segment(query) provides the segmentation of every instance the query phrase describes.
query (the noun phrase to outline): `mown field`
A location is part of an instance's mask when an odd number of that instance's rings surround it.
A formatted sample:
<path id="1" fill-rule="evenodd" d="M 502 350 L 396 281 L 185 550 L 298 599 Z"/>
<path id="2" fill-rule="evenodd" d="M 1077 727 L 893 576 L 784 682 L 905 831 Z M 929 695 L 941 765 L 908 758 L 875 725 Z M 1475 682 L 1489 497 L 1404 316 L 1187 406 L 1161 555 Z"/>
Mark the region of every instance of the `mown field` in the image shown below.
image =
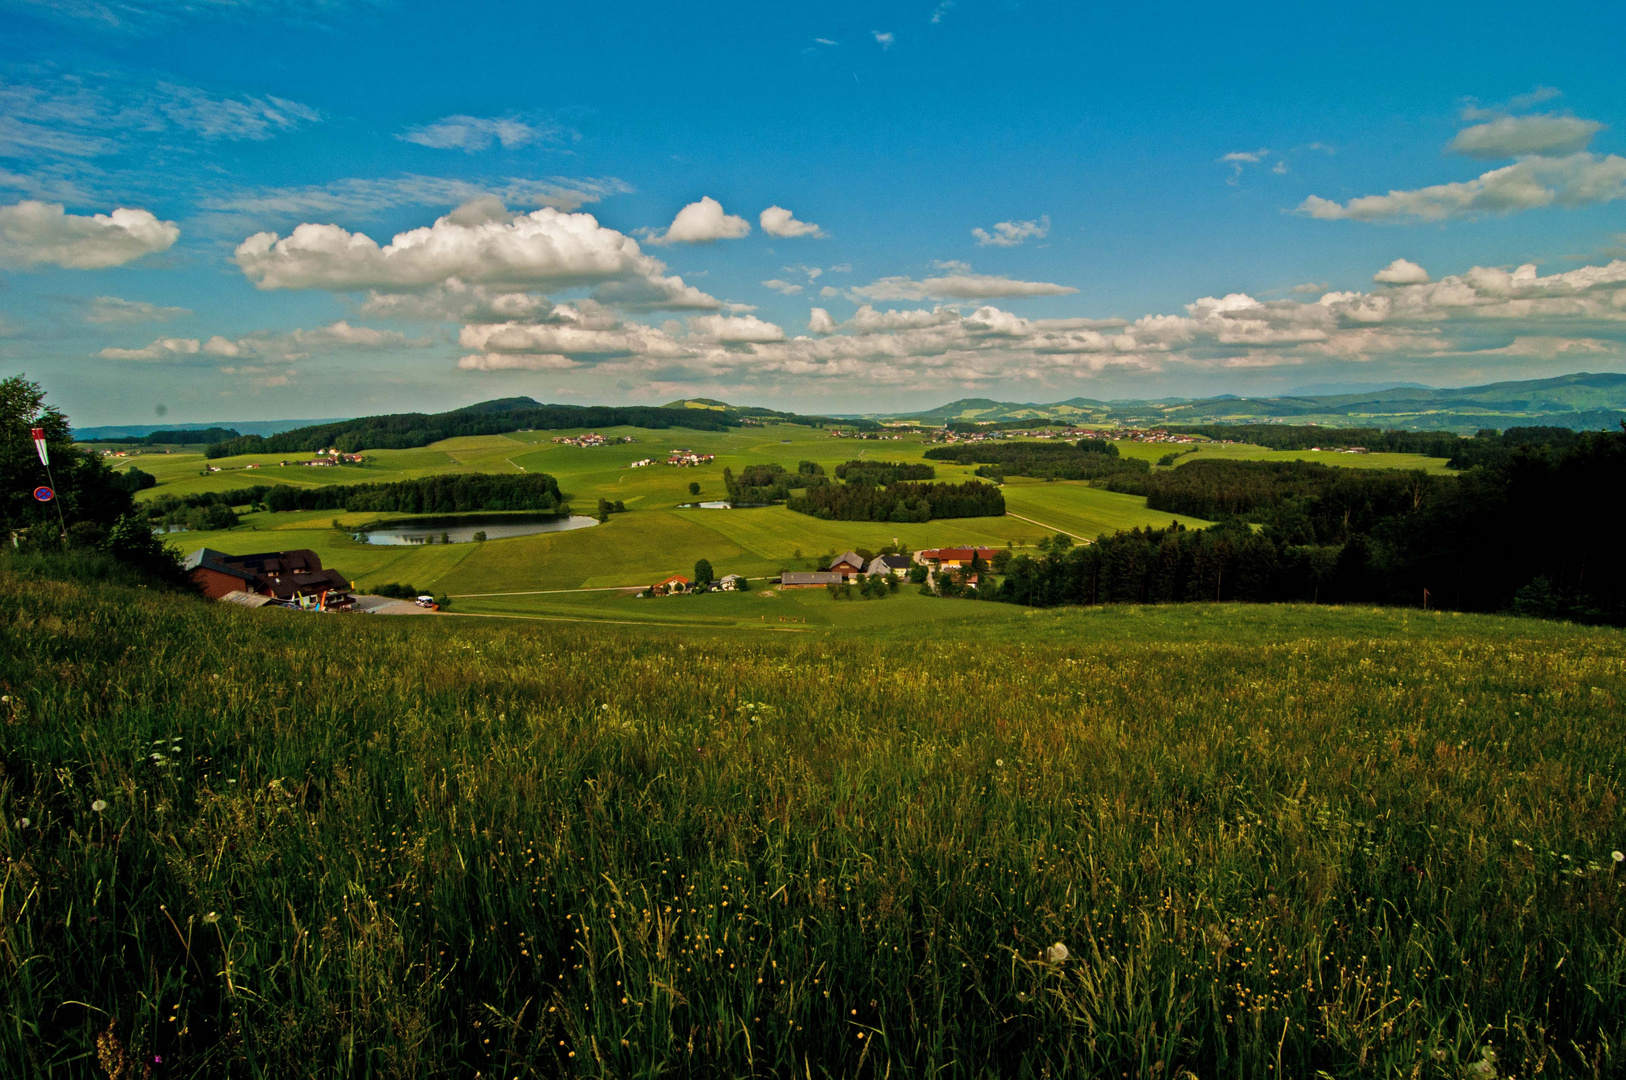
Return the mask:
<path id="1" fill-rule="evenodd" d="M 1000 634 L 876 632 L 550 625 L 455 617 L 397 620 L 230 609 L 138 590 L 20 580 L 0 570 L 0 1075 L 41 1077 L 461 1077 L 612 1076 L 1606 1077 L 1620 1074 L 1626 995 L 1620 785 L 1626 750 L 1626 636 L 1559 624 L 1362 609 L 1215 607 L 1038 612 Z M 848 608 L 903 610 L 903 595 Z"/>

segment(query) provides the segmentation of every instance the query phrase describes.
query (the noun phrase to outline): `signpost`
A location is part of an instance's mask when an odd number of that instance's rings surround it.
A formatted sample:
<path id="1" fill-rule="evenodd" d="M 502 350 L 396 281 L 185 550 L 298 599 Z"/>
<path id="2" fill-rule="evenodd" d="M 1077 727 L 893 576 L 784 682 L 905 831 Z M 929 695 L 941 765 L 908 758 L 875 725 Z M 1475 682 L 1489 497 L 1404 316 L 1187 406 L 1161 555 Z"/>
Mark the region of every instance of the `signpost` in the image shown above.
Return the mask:
<path id="1" fill-rule="evenodd" d="M 50 467 L 47 439 L 44 427 L 34 426 L 30 431 L 39 458 L 46 471 L 50 486 L 39 486 L 32 492 L 38 502 L 56 502 L 61 526 L 61 537 L 64 542 L 68 539 L 64 513 L 61 504 L 56 500 L 55 483 Z"/>

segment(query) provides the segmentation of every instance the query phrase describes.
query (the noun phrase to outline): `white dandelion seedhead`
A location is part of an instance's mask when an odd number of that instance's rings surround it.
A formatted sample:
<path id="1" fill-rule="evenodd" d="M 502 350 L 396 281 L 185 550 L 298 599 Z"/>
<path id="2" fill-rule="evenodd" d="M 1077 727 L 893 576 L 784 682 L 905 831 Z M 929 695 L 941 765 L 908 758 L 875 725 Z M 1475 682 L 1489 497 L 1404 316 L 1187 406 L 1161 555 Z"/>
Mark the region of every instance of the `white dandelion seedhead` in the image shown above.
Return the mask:
<path id="1" fill-rule="evenodd" d="M 1048 964 L 1061 964 L 1069 958 L 1070 952 L 1064 944 L 1058 941 L 1050 946 L 1045 951 L 1045 959 Z"/>
<path id="2" fill-rule="evenodd" d="M 106 809 L 107 805 L 106 801 L 101 799 L 96 799 L 91 803 L 90 808 L 93 812 L 100 813 Z"/>
<path id="3" fill-rule="evenodd" d="M 26 829 L 31 826 L 31 819 L 27 817 L 23 817 L 19 819 L 19 827 Z"/>

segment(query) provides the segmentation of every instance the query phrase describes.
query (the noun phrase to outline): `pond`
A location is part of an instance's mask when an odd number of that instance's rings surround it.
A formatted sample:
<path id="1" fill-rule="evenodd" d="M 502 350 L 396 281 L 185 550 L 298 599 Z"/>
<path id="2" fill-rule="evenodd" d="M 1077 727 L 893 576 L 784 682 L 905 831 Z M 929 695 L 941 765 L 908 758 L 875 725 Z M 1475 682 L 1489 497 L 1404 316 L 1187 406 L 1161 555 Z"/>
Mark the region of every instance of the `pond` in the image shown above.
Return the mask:
<path id="1" fill-rule="evenodd" d="M 595 518 L 577 515 L 566 517 L 549 514 L 475 514 L 466 515 L 406 518 L 380 522 L 365 527 L 353 534 L 356 540 L 373 545 L 418 545 L 473 542 L 475 533 L 483 532 L 488 540 L 542 533 L 572 531 L 600 524 Z"/>

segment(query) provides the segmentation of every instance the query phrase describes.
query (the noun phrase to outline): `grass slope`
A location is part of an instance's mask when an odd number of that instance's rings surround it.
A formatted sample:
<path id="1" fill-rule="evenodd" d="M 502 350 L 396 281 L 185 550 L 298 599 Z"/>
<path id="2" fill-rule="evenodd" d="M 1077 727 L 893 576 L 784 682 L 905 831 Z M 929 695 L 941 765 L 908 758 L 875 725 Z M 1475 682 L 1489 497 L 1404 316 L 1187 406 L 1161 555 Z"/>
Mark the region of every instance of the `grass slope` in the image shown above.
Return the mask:
<path id="1" fill-rule="evenodd" d="M 1361 610 L 1188 608 L 1050 613 L 992 639 L 844 632 L 797 634 L 249 612 L 127 589 L 22 582 L 0 571 L 0 980 L 0 1075 L 30 1076 L 153 1075 L 379 1077 L 615 1075 L 1401 1077 L 1618 1075 L 1626 1004 L 1620 774 L 1626 762 L 1626 635 L 1546 624 Z"/>

